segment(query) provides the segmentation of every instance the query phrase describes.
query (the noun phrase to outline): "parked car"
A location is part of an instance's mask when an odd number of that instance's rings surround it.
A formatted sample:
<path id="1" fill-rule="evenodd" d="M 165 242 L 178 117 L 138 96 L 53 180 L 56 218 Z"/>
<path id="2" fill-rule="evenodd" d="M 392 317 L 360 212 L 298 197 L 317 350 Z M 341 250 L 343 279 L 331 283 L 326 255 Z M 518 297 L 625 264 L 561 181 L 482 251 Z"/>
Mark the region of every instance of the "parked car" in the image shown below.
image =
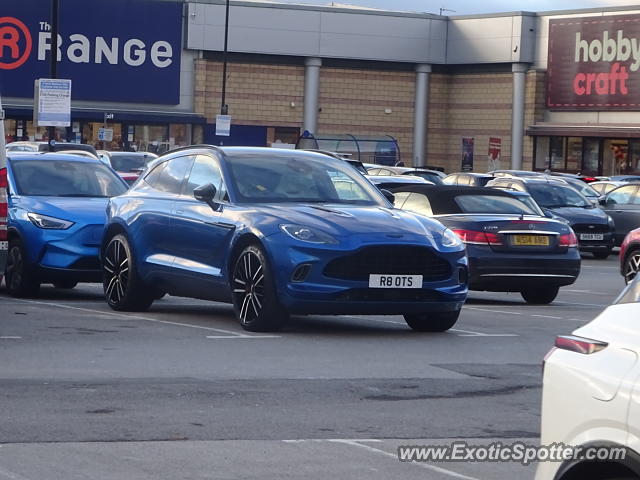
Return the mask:
<path id="1" fill-rule="evenodd" d="M 580 250 L 584 252 L 591 252 L 595 258 L 604 259 L 609 256 L 614 245 L 615 235 L 615 225 L 610 216 L 594 205 L 584 196 L 564 182 L 544 176 L 528 178 L 520 178 L 514 177 L 496 178 L 486 185 L 495 188 L 528 192 L 545 213 L 563 218 L 567 221 L 578 237 Z"/>
<path id="2" fill-rule="evenodd" d="M 151 161 L 155 160 L 159 156 L 153 153 L 147 152 L 101 151 L 103 158 L 107 158 L 111 166 L 130 186 L 137 180 L 141 173 Z"/>
<path id="3" fill-rule="evenodd" d="M 555 345 L 545 357 L 544 366 L 542 399 L 541 446 L 561 445 L 582 449 L 582 454 L 564 462 L 541 461 L 536 472 L 536 480 L 610 479 L 628 480 L 640 478 L 640 364 L 637 359 L 640 354 L 640 327 L 637 320 L 640 315 L 640 277 L 636 277 L 620 296 L 594 320 L 570 334 L 556 337 Z M 590 447 L 605 447 L 595 459 L 585 451 Z M 609 458 L 607 451 L 613 453 Z M 622 451 L 625 455 L 616 455 Z"/>
<path id="4" fill-rule="evenodd" d="M 594 189 L 601 197 L 607 194 L 612 190 L 620 186 L 629 184 L 626 182 L 615 181 L 605 180 L 600 180 L 589 184 L 591 185 L 589 186 Z"/>
<path id="5" fill-rule="evenodd" d="M 9 193 L 8 202 L 9 209 L 8 230 L 9 251 L 5 274 L 8 293 L 16 297 L 37 295 L 41 283 L 52 283 L 59 288 L 72 288 L 79 282 L 97 282 L 103 278 L 98 256 L 105 219 L 105 212 L 108 198 L 123 193 L 128 187 L 110 168 L 100 163 L 98 159 L 66 154 L 33 152 L 35 153 L 8 153 L 7 172 Z"/>
<path id="6" fill-rule="evenodd" d="M 591 183 L 597 181 L 598 177 L 587 175 L 569 173 L 559 172 L 548 172 L 547 174 L 549 175 L 567 179 L 568 178 L 580 181 L 584 183 Z"/>
<path id="7" fill-rule="evenodd" d="M 376 167 L 368 169 L 368 175 L 375 176 L 386 176 L 407 175 L 420 177 L 434 184 L 442 184 L 442 180 L 445 176 L 445 173 L 435 170 L 430 170 L 422 168 L 398 167 Z"/>
<path id="8" fill-rule="evenodd" d="M 608 179 L 612 181 L 633 182 L 640 182 L 640 176 L 636 175 L 618 175 L 614 176 L 610 176 Z"/>
<path id="9" fill-rule="evenodd" d="M 543 217 L 539 208 L 531 208 L 507 192 L 489 188 L 446 186 L 422 186 L 416 185 L 393 189 L 396 207 L 434 218 L 453 231 L 466 243 L 469 260 L 470 290 L 510 292 L 519 292 L 528 303 L 545 304 L 552 302 L 557 295 L 560 287 L 574 283 L 580 271 L 580 257 L 577 247 L 577 240 L 571 228 L 565 223 Z"/>
<path id="10" fill-rule="evenodd" d="M 92 145 L 66 142 L 57 142 L 51 147 L 48 142 L 38 141 L 17 141 L 9 143 L 5 147 L 7 153 L 12 152 L 60 152 L 72 150 L 88 152 L 96 158 L 99 158 L 96 150 Z"/>
<path id="11" fill-rule="evenodd" d="M 563 181 L 576 190 L 589 200 L 593 205 L 598 205 L 601 197 L 602 199 L 602 195 L 592 188 L 591 184 L 587 183 L 580 179 L 573 177 L 568 176 L 556 177 L 552 176 L 551 178 L 554 178 L 558 180 Z"/>
<path id="12" fill-rule="evenodd" d="M 114 310 L 146 310 L 157 296 L 163 293 L 232 303 L 241 326 L 249 331 L 277 330 L 290 314 L 402 314 L 410 328 L 422 331 L 443 331 L 454 326 L 467 294 L 467 261 L 463 243 L 439 222 L 395 209 L 373 185 L 343 161 L 312 152 L 268 148 L 196 146 L 175 150 L 157 159 L 127 193 L 109 200 L 107 224 L 102 246 L 105 299 Z"/>
<path id="13" fill-rule="evenodd" d="M 636 228 L 627 234 L 621 245 L 619 257 L 621 273 L 627 283 L 634 279 L 637 274 L 640 270 L 640 228 Z"/>
<path id="14" fill-rule="evenodd" d="M 494 170 L 487 173 L 495 177 L 506 177 L 508 178 L 517 177 L 521 178 L 526 177 L 536 177 L 542 175 L 542 173 L 533 171 L 519 170 Z"/>
<path id="15" fill-rule="evenodd" d="M 459 173 L 454 173 L 446 176 L 443 180 L 443 184 L 449 185 L 468 186 L 484 187 L 491 180 L 496 177 L 490 174 L 461 172 Z"/>
<path id="16" fill-rule="evenodd" d="M 615 224 L 615 244 L 620 245 L 628 233 L 632 230 L 640 227 L 640 184 L 624 183 L 623 185 L 609 192 L 600 203 L 603 210 L 612 217 Z"/>
<path id="17" fill-rule="evenodd" d="M 433 183 L 423 179 L 423 178 L 411 176 L 393 176 L 374 175 L 366 177 L 368 180 L 381 190 L 386 190 L 388 191 L 398 187 L 417 184 L 420 185 L 433 185 Z"/>

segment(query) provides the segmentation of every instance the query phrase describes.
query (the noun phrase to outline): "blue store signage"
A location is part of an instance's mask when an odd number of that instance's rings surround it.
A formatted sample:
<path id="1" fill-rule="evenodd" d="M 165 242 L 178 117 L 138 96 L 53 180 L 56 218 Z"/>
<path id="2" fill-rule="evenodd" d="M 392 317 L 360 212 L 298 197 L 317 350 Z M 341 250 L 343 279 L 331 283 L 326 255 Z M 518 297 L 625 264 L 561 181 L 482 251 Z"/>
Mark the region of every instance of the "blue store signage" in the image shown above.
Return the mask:
<path id="1" fill-rule="evenodd" d="M 174 104 L 179 104 L 180 59 L 182 47 L 182 3 L 177 1 L 129 0 L 59 0 L 60 7 L 59 24 L 60 58 L 57 77 L 71 79 L 73 83 L 72 100 L 80 100 Z M 51 47 L 50 2 L 45 0 L 0 1 L 0 92 L 2 96 L 34 98 L 34 79 L 48 78 Z"/>

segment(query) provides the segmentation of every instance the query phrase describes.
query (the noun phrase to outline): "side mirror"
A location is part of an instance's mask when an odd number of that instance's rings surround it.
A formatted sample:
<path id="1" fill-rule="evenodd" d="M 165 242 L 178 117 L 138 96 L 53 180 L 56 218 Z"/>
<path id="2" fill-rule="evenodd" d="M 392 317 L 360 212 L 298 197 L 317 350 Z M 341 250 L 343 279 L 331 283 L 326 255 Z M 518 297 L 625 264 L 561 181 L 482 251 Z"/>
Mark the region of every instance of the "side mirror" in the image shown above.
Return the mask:
<path id="1" fill-rule="evenodd" d="M 217 191 L 214 185 L 209 183 L 198 187 L 194 189 L 193 194 L 195 199 L 202 202 L 207 203 L 210 207 L 217 211 L 218 205 L 214 200 Z"/>
<path id="2" fill-rule="evenodd" d="M 604 197 L 599 197 L 598 202 L 598 204 L 603 206 L 607 205 L 607 198 L 603 196 Z"/>
<path id="3" fill-rule="evenodd" d="M 553 213 L 547 210 L 544 210 L 544 216 L 547 218 L 553 219 L 556 216 Z"/>
<path id="4" fill-rule="evenodd" d="M 395 195 L 388 190 L 386 189 L 380 189 L 381 192 L 386 199 L 392 204 L 394 204 L 395 200 Z"/>

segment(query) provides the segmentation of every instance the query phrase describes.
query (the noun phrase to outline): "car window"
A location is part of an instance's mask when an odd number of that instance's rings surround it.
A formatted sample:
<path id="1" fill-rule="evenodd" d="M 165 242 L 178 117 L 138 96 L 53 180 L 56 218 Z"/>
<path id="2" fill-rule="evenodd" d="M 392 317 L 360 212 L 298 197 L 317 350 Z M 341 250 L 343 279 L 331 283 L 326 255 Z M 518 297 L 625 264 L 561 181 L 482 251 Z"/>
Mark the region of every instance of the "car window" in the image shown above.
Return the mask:
<path id="1" fill-rule="evenodd" d="M 634 199 L 634 195 L 638 187 L 634 185 L 627 185 L 619 188 L 613 191 L 609 194 L 607 198 L 606 203 L 610 205 L 622 205 L 631 204 Z"/>
<path id="2" fill-rule="evenodd" d="M 411 192 L 404 204 L 402 208 L 409 211 L 422 215 L 427 216 L 433 215 L 432 209 L 429 201 L 427 196 L 423 194 L 415 192 Z"/>
<path id="3" fill-rule="evenodd" d="M 379 173 L 381 169 L 379 168 L 372 168 L 368 170 L 368 174 L 371 175 L 378 175 L 381 173 Z"/>
<path id="4" fill-rule="evenodd" d="M 333 171 L 329 174 L 334 187 L 340 198 L 351 201 L 366 201 L 368 198 L 365 193 L 354 180 L 342 172 L 338 171 Z"/>
<path id="5" fill-rule="evenodd" d="M 591 202 L 573 188 L 565 185 L 553 183 L 531 183 L 529 186 L 529 192 L 534 199 L 541 207 L 548 208 L 573 207 L 587 208 L 592 207 Z"/>
<path id="6" fill-rule="evenodd" d="M 473 214 L 477 213 L 482 214 L 488 213 L 493 214 L 539 214 L 529 206 L 515 198 L 493 195 L 460 195 L 455 197 L 455 201 L 463 212 Z"/>
<path id="7" fill-rule="evenodd" d="M 155 189 L 162 192 L 180 194 L 182 189 L 182 185 L 188 171 L 195 157 L 191 156 L 182 156 L 170 160 L 155 168 L 144 180 Z M 158 169 L 162 166 L 162 170 Z"/>
<path id="8" fill-rule="evenodd" d="M 397 208 L 402 209 L 405 202 L 411 192 L 394 192 L 394 206 Z"/>
<path id="9" fill-rule="evenodd" d="M 127 190 L 126 186 L 111 169 L 100 163 L 56 160 L 20 160 L 12 163 L 12 170 L 18 193 L 22 195 L 74 197 L 110 197 L 122 194 Z"/>
<path id="10" fill-rule="evenodd" d="M 183 195 L 192 196 L 195 188 L 211 183 L 216 189 L 216 199 L 222 199 L 227 200 L 227 194 L 220 168 L 215 159 L 206 155 L 198 155 L 195 160 L 187 181 L 184 184 L 182 192 Z"/>
<path id="11" fill-rule="evenodd" d="M 605 187 L 606 189 L 606 184 L 591 184 L 591 188 L 597 192 L 599 194 L 606 192 Z"/>
<path id="12" fill-rule="evenodd" d="M 158 157 L 151 154 L 121 153 L 114 153 L 109 159 L 111 165 L 113 169 L 119 172 L 129 172 L 140 169 L 144 169 L 147 163 Z"/>
<path id="13" fill-rule="evenodd" d="M 443 179 L 443 183 L 449 185 L 455 185 L 457 181 L 458 175 L 449 175 Z"/>

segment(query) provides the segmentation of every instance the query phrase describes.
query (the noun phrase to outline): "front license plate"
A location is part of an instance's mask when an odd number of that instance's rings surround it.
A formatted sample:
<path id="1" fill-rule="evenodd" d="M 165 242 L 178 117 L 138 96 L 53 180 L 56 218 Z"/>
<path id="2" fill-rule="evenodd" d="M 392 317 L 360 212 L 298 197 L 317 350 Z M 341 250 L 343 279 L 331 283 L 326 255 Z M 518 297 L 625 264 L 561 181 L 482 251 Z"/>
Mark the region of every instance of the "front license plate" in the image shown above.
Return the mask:
<path id="1" fill-rule="evenodd" d="M 369 275 L 369 288 L 422 288 L 423 275 L 396 275 L 374 274 Z"/>
<path id="2" fill-rule="evenodd" d="M 580 234 L 579 238 L 581 239 L 579 240 L 603 240 L 604 238 L 604 234 Z"/>
<path id="3" fill-rule="evenodd" d="M 514 245 L 521 246 L 549 246 L 550 242 L 548 236 L 536 235 L 515 235 L 513 242 Z"/>

